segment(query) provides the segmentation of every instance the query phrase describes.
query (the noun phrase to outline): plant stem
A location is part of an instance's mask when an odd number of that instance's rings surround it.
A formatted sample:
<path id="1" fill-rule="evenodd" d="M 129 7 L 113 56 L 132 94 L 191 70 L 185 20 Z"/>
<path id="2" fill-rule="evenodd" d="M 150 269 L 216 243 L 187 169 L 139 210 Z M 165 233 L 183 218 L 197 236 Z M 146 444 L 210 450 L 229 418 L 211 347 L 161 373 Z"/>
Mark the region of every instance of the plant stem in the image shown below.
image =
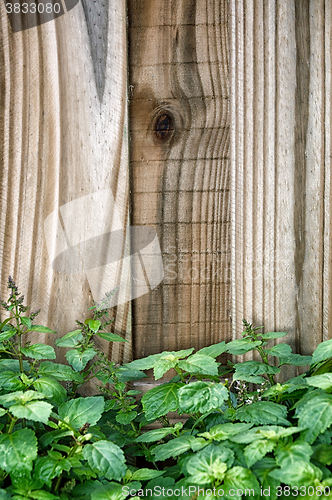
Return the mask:
<path id="1" fill-rule="evenodd" d="M 9 426 L 8 431 L 7 433 L 10 434 L 12 433 L 14 427 L 17 420 L 17 418 L 15 417 L 13 417 Z"/>

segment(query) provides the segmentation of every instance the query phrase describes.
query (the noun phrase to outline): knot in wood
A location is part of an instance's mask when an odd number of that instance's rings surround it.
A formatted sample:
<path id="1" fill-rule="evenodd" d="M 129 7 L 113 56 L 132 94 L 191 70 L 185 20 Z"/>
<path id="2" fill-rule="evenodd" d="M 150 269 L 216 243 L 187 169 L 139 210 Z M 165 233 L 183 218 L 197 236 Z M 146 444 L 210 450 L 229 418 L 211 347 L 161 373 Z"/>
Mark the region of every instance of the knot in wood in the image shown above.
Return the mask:
<path id="1" fill-rule="evenodd" d="M 174 119 L 171 113 L 167 112 L 162 112 L 156 117 L 153 128 L 155 137 L 158 141 L 163 142 L 169 139 L 173 135 L 174 129 Z"/>

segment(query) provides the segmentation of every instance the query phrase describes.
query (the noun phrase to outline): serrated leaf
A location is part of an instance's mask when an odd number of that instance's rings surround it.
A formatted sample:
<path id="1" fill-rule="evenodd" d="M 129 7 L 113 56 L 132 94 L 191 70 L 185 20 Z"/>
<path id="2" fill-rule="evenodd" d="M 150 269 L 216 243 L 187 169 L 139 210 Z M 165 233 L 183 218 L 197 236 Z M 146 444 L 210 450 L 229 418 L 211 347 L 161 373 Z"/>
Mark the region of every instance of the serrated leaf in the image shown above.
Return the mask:
<path id="1" fill-rule="evenodd" d="M 312 447 L 306 442 L 299 440 L 294 441 L 296 442 L 287 442 L 289 443 L 280 442 L 275 452 L 276 462 L 280 467 L 285 468 L 291 467 L 295 463 L 300 460 L 308 462 L 310 461 L 310 458 L 313 453 Z"/>
<path id="2" fill-rule="evenodd" d="M 16 404 L 10 406 L 10 413 L 19 418 L 24 418 L 30 420 L 47 424 L 50 415 L 52 410 L 52 405 L 46 402 L 42 401 L 31 401 L 24 405 Z"/>
<path id="3" fill-rule="evenodd" d="M 162 439 L 173 432 L 173 427 L 166 427 L 164 428 L 157 429 L 149 431 L 148 431 L 141 435 L 137 437 L 135 441 L 138 442 L 150 443 L 161 440 Z"/>
<path id="4" fill-rule="evenodd" d="M 205 355 L 197 353 L 191 356 L 190 356 L 185 360 L 179 361 L 178 366 L 183 370 L 190 373 L 217 376 L 218 374 L 218 368 L 219 364 L 210 356 Z"/>
<path id="5" fill-rule="evenodd" d="M 67 420 L 72 426 L 77 429 L 81 428 L 85 423 L 89 423 L 91 425 L 95 425 L 101 417 L 102 413 L 104 409 L 104 400 L 102 396 L 93 397 L 79 398 L 69 401 L 61 405 L 58 410 L 59 416 L 63 419 L 67 418 Z"/>
<path id="6" fill-rule="evenodd" d="M 20 391 L 12 392 L 12 393 L 1 396 L 0 397 L 0 404 L 4 405 L 5 406 L 12 404 L 12 402 L 24 404 L 30 401 L 41 399 L 45 398 L 44 394 L 31 390 L 27 390 L 29 391 Z"/>
<path id="7" fill-rule="evenodd" d="M 22 325 L 24 325 L 29 331 L 31 328 L 31 322 L 30 318 L 26 317 L 20 317 L 20 318 Z"/>
<path id="8" fill-rule="evenodd" d="M 32 325 L 30 329 L 30 331 L 31 331 L 48 334 L 56 334 L 57 332 L 49 328 L 42 325 Z"/>
<path id="9" fill-rule="evenodd" d="M 190 412 L 196 413 L 197 412 L 205 413 L 211 411 L 212 409 L 219 408 L 228 397 L 228 391 L 221 383 L 217 384 L 213 382 L 198 381 L 185 385 L 179 389 L 178 394 L 180 410 L 187 413 Z"/>
<path id="10" fill-rule="evenodd" d="M 285 357 L 280 357 L 279 360 L 280 365 L 289 364 L 289 365 L 298 366 L 303 366 L 310 365 L 312 361 L 312 357 L 310 356 L 304 356 L 297 354 L 293 354 L 293 353 L 288 356 L 284 358 Z"/>
<path id="11" fill-rule="evenodd" d="M 237 339 L 239 340 L 232 341 L 227 344 L 227 352 L 234 355 L 240 355 L 244 354 L 258 346 L 262 345 L 262 341 L 253 341 L 249 339 Z"/>
<path id="12" fill-rule="evenodd" d="M 234 459 L 234 453 L 232 450 L 221 445 L 215 446 L 211 444 L 188 459 L 185 464 L 185 468 L 196 484 L 206 484 L 213 483 L 216 481 L 223 481 L 226 470 L 232 466 Z"/>
<path id="13" fill-rule="evenodd" d="M 287 357 L 291 355 L 292 351 L 291 346 L 285 343 L 279 343 L 281 344 L 277 344 L 270 349 L 264 349 L 265 353 L 266 353 L 272 356 L 279 357 Z"/>
<path id="14" fill-rule="evenodd" d="M 220 343 L 205 347 L 199 350 L 196 354 L 201 354 L 209 356 L 215 358 L 222 354 L 222 353 L 226 352 L 227 348 L 225 341 L 220 342 Z"/>
<path id="15" fill-rule="evenodd" d="M 97 473 L 99 477 L 103 476 L 110 480 L 114 479 L 118 480 L 124 476 L 126 472 L 125 457 L 120 447 L 111 442 L 105 440 L 101 440 L 91 444 L 87 444 L 83 450 L 83 456 L 88 462 L 91 468 Z"/>
<path id="16" fill-rule="evenodd" d="M 174 368 L 178 363 L 178 359 L 172 360 L 162 359 L 161 357 L 155 364 L 153 370 L 153 372 L 155 380 L 162 378 L 162 376 L 172 368 Z"/>
<path id="17" fill-rule="evenodd" d="M 296 408 L 295 416 L 299 419 L 299 427 L 308 428 L 305 432 L 305 440 L 312 444 L 319 434 L 324 432 L 332 423 L 332 395 L 324 393 L 313 394 L 313 397 L 308 397 L 307 401 L 302 405 Z M 315 425 L 312 425 L 313 421 Z"/>
<path id="18" fill-rule="evenodd" d="M 164 474 L 167 471 L 160 471 L 151 469 L 143 468 L 142 469 L 136 470 L 133 474 L 131 478 L 133 480 L 141 480 L 141 481 L 145 480 L 149 480 L 160 476 Z"/>
<path id="19" fill-rule="evenodd" d="M 299 460 L 293 463 L 291 467 L 283 467 L 280 469 L 276 469 L 270 472 L 269 476 L 274 478 L 280 481 L 285 484 L 296 487 L 297 486 L 310 485 L 315 484 L 315 480 L 321 480 L 323 473 L 320 469 L 307 461 Z"/>
<path id="20" fill-rule="evenodd" d="M 4 434 L 0 435 L 0 468 L 9 473 L 20 471 L 24 469 L 31 470 L 33 460 L 35 460 L 37 456 L 37 440 L 34 433 L 31 429 L 25 428 L 9 434 Z"/>
<path id="21" fill-rule="evenodd" d="M 251 468 L 253 464 L 255 464 L 258 460 L 262 459 L 265 455 L 273 450 L 276 446 L 276 442 L 269 440 L 256 440 L 244 448 L 244 454 L 247 464 L 248 468 Z"/>
<path id="22" fill-rule="evenodd" d="M 265 340 L 279 338 L 281 338 L 289 334 L 286 332 L 268 332 L 264 334 L 262 334 L 262 338 Z"/>
<path id="23" fill-rule="evenodd" d="M 124 500 L 128 496 L 124 493 L 122 485 L 115 483 L 111 483 L 101 484 L 94 488 L 91 494 L 91 500 Z"/>
<path id="24" fill-rule="evenodd" d="M 36 390 L 43 393 L 47 399 L 53 400 L 57 405 L 61 404 L 65 401 L 67 394 L 66 390 L 64 388 L 55 378 L 51 377 L 44 376 L 34 381 L 33 385 Z"/>
<path id="25" fill-rule="evenodd" d="M 319 375 L 313 376 L 307 378 L 306 381 L 309 386 L 317 387 L 325 390 L 331 388 L 332 386 L 332 373 L 327 373 Z"/>
<path id="26" fill-rule="evenodd" d="M 287 414 L 287 408 L 285 407 L 269 401 L 259 401 L 248 405 L 241 407 L 236 410 L 236 416 L 240 421 L 251 422 L 257 425 L 272 424 L 280 424 L 286 426 L 290 426 L 290 422 L 286 420 Z"/>
<path id="27" fill-rule="evenodd" d="M 296 427 L 289 427 L 287 428 L 273 425 L 267 426 L 254 427 L 246 431 L 242 431 L 229 437 L 229 439 L 233 442 L 244 444 L 248 444 L 253 442 L 259 440 L 266 438 L 276 441 L 283 437 L 287 437 L 293 434 L 298 433 L 304 429 Z"/>
<path id="28" fill-rule="evenodd" d="M 98 332 L 97 335 L 101 338 L 107 341 L 112 342 L 127 342 L 129 341 L 125 339 L 119 335 L 113 333 L 105 332 Z"/>
<path id="29" fill-rule="evenodd" d="M 246 362 L 235 364 L 235 372 L 232 380 L 243 380 L 254 383 L 262 383 L 267 380 L 262 377 L 259 375 L 265 374 L 269 374 L 273 375 L 280 372 L 280 368 L 275 367 L 262 362 L 256 361 L 244 361 Z"/>
<path id="30" fill-rule="evenodd" d="M 41 376 L 51 377 L 61 381 L 75 381 L 81 383 L 84 381 L 83 376 L 79 373 L 75 372 L 71 366 L 67 365 L 60 364 L 54 363 L 50 361 L 42 361 L 38 369 L 38 375 Z"/>
<path id="31" fill-rule="evenodd" d="M 216 441 L 221 441 L 229 439 L 230 437 L 249 430 L 253 424 L 239 423 L 226 423 L 224 424 L 219 424 L 212 427 L 210 429 L 208 432 L 200 433 L 199 436 L 203 436 L 207 439 L 212 439 Z"/>
<path id="32" fill-rule="evenodd" d="M 0 334 L 0 342 L 3 342 L 10 339 L 11 338 L 15 335 L 16 335 L 16 330 L 14 329 L 10 329 L 5 331 L 1 333 Z"/>
<path id="33" fill-rule="evenodd" d="M 56 340 L 55 343 L 58 347 L 73 347 L 77 346 L 78 343 L 83 340 L 83 335 L 81 329 L 79 329 L 68 333 L 59 339 Z"/>
<path id="34" fill-rule="evenodd" d="M 332 357 L 332 339 L 328 340 L 320 343 L 314 352 L 312 358 L 312 364 L 316 364 L 317 363 L 325 360 L 331 357 Z"/>
<path id="35" fill-rule="evenodd" d="M 69 363 L 74 369 L 74 370 L 78 372 L 84 369 L 88 362 L 97 354 L 96 350 L 92 348 L 89 348 L 83 351 L 80 349 L 73 349 L 67 352 L 65 356 L 67 359 Z"/>
<path id="36" fill-rule="evenodd" d="M 86 318 L 85 322 L 91 330 L 95 333 L 98 331 L 101 325 L 101 322 L 99 320 L 87 319 Z"/>
<path id="37" fill-rule="evenodd" d="M 22 348 L 21 350 L 24 355 L 33 359 L 41 360 L 42 359 L 55 359 L 56 357 L 54 349 L 50 346 L 38 343 L 36 343 L 26 348 Z"/>
<path id="38" fill-rule="evenodd" d="M 34 466 L 34 479 L 43 481 L 47 486 L 52 487 L 52 479 L 59 476 L 63 470 L 69 471 L 72 466 L 70 461 L 65 458 L 60 454 L 53 452 L 46 455 L 48 456 L 38 457 Z"/>
<path id="39" fill-rule="evenodd" d="M 148 421 L 154 420 L 163 415 L 165 415 L 171 411 L 176 411 L 179 405 L 178 398 L 178 389 L 184 385 L 180 383 L 169 383 L 159 386 L 155 387 L 144 394 L 141 401 L 145 412 L 145 416 Z"/>
<path id="40" fill-rule="evenodd" d="M 250 490 L 254 489 L 256 495 L 259 497 L 260 487 L 258 482 L 255 476 L 251 470 L 239 466 L 235 466 L 226 472 L 223 488 L 225 491 L 229 491 L 233 488 L 235 495 L 231 497 L 237 500 L 241 500 L 242 496 L 237 495 L 237 491 L 242 490 Z"/>
<path id="41" fill-rule="evenodd" d="M 192 448 L 196 439 L 193 435 L 184 435 L 171 440 L 165 444 L 158 445 L 153 448 L 152 452 L 154 455 L 156 461 L 162 461 L 172 457 L 174 458 L 178 456 Z"/>

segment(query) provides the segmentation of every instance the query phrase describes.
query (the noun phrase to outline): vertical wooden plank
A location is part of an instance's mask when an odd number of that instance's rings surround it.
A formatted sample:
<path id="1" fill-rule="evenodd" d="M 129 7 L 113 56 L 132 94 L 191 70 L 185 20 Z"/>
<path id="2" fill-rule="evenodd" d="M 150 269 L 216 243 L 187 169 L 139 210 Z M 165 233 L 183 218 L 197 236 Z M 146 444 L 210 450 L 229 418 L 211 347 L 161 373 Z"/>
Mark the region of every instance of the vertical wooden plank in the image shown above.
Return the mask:
<path id="1" fill-rule="evenodd" d="M 135 358 L 165 349 L 169 350 L 192 346 L 197 348 L 230 337 L 229 244 L 229 180 L 228 157 L 229 139 L 228 104 L 228 48 L 227 1 L 211 0 L 193 2 L 186 0 L 128 0 L 130 49 L 131 129 L 132 221 L 134 225 L 151 226 L 157 231 L 162 250 L 165 276 L 162 285 L 134 301 Z M 156 133 L 155 128 L 169 125 L 163 141 L 161 131 Z"/>
<path id="2" fill-rule="evenodd" d="M 69 12 L 54 21 L 13 34 L 9 25 L 3 1 L 0 6 L 1 18 L 0 47 L 1 69 L 0 88 L 0 147 L 1 153 L 0 231 L 1 298 L 5 298 L 8 274 L 13 275 L 32 309 L 41 308 L 40 321 L 55 329 L 61 335 L 75 328 L 75 320 L 84 318 L 93 298 L 99 302 L 107 291 L 122 283 L 120 290 L 122 299 L 118 299 L 112 310 L 115 320 L 115 328 L 130 341 L 131 337 L 130 324 L 130 267 L 127 260 L 121 260 L 112 268 L 107 257 L 109 250 L 109 241 L 101 236 L 120 228 L 125 229 L 122 244 L 122 257 L 129 255 L 130 249 L 126 231 L 129 221 L 129 171 L 128 166 L 126 1 L 112 0 L 99 5 L 90 0 L 84 0 Z M 116 360 L 131 358 L 131 342 L 110 349 L 109 354 Z M 52 343 L 55 339 L 37 335 L 35 340 Z M 99 16 L 103 22 L 94 23 Z M 108 344 L 102 347 L 107 352 Z M 84 244 L 90 238 L 90 245 Z"/>

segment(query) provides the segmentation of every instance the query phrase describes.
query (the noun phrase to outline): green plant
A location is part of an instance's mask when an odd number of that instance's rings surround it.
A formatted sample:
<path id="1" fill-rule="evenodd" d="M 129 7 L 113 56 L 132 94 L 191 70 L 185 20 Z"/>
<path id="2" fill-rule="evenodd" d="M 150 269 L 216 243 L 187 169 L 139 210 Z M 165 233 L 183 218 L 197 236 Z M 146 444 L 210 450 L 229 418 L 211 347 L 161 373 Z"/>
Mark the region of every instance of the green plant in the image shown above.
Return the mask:
<path id="1" fill-rule="evenodd" d="M 254 327 L 245 321 L 242 339 L 209 346 L 194 352 L 194 348 L 173 352 L 163 352 L 119 366 L 111 362 L 98 350 L 94 341 L 96 336 L 112 342 L 125 341 L 119 336 L 106 330 L 113 326 L 106 313 L 95 304 L 90 309 L 93 317 L 77 323 L 78 328 L 55 342 L 60 347 L 69 348 L 66 354 L 68 365 L 56 364 L 54 348 L 46 345 L 29 343 L 29 332 L 56 333 L 43 326 L 34 324 L 38 311 L 30 314 L 11 277 L 7 283 L 11 293 L 7 302 L 0 302 L 10 315 L 0 326 L 0 499 L 27 500 L 43 499 L 120 500 L 130 497 L 147 497 L 196 498 L 210 495 L 236 499 L 248 497 L 276 499 L 299 495 L 303 498 L 330 498 L 332 490 L 332 379 L 331 372 L 332 340 L 321 343 L 311 357 L 293 354 L 289 344 L 272 342 L 285 336 L 282 332 L 262 333 L 262 327 Z M 152 370 L 157 382 L 171 369 L 177 374 L 173 378 L 152 388 L 142 396 L 130 386 L 133 381 L 146 377 L 145 370 Z M 235 356 L 251 352 L 260 359 L 222 365 L 215 360 L 223 353 Z M 83 398 L 79 393 L 83 385 L 94 377 L 102 382 L 101 394 Z M 308 367 L 306 372 L 282 383 L 282 369 L 287 365 Z M 179 417 L 173 421 L 174 411 Z"/>

